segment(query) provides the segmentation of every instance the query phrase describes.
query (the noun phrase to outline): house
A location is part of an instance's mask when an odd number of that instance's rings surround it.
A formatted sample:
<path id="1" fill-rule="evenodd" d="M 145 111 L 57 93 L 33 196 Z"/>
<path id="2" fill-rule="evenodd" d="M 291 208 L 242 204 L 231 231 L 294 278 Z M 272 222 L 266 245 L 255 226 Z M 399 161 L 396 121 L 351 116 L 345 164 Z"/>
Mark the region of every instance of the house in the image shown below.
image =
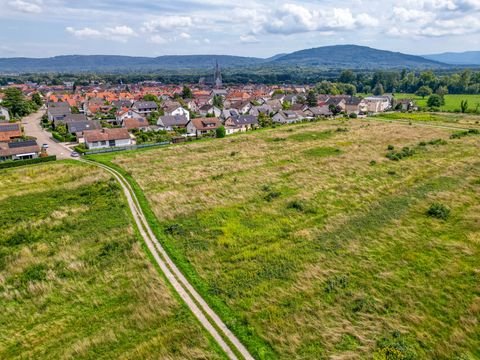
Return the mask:
<path id="1" fill-rule="evenodd" d="M 48 119 L 50 122 L 54 122 L 58 120 L 62 120 L 69 114 L 71 114 L 71 109 L 68 105 L 66 106 L 51 106 L 49 105 L 47 112 Z M 62 103 L 62 104 L 66 104 L 67 103 Z"/>
<path id="2" fill-rule="evenodd" d="M 148 130 L 149 126 L 150 126 L 148 122 L 145 118 L 127 118 L 123 120 L 123 127 L 127 129 L 128 131 L 135 130 Z"/>
<path id="3" fill-rule="evenodd" d="M 106 128 L 99 130 L 88 130 L 83 132 L 83 136 L 85 144 L 88 149 L 98 149 L 112 147 L 120 147 L 132 145 L 132 141 L 129 133 L 126 128 Z"/>
<path id="4" fill-rule="evenodd" d="M 71 134 L 79 134 L 87 130 L 92 130 L 101 129 L 101 125 L 99 121 L 85 120 L 81 120 L 77 121 L 71 121 L 66 123 L 67 131 Z"/>
<path id="5" fill-rule="evenodd" d="M 196 118 L 190 120 L 187 125 L 187 134 L 191 136 L 202 137 L 200 136 L 213 135 L 216 129 L 223 125 L 218 118 Z"/>
<path id="6" fill-rule="evenodd" d="M 119 110 L 124 108 L 129 109 L 130 109 L 132 105 L 132 101 L 128 100 L 116 100 L 112 102 L 112 106 L 117 109 Z"/>
<path id="7" fill-rule="evenodd" d="M 363 113 L 367 112 L 368 107 L 367 104 L 364 99 L 357 97 L 352 96 L 345 99 L 345 109 L 344 111 L 348 114 L 354 113 L 357 114 Z"/>
<path id="8" fill-rule="evenodd" d="M 241 114 L 247 114 L 250 110 L 252 107 L 252 103 L 251 105 L 250 101 L 240 101 L 231 104 L 230 108 L 235 109 Z"/>
<path id="9" fill-rule="evenodd" d="M 185 128 L 189 122 L 188 118 L 183 115 L 174 115 L 176 116 L 168 115 L 164 115 L 166 116 L 162 116 L 158 119 L 157 124 L 161 130 L 172 131 L 176 129 L 174 128 Z"/>
<path id="10" fill-rule="evenodd" d="M 366 103 L 367 109 L 366 111 L 373 113 L 377 113 L 386 111 L 387 110 L 391 107 L 391 102 L 389 97 L 387 96 L 372 96 L 364 99 Z"/>
<path id="11" fill-rule="evenodd" d="M 7 122 L 10 121 L 10 117 L 8 109 L 5 108 L 0 106 L 0 122 L 5 121 Z"/>
<path id="12" fill-rule="evenodd" d="M 133 110 L 124 110 L 122 111 L 121 111 L 116 114 L 116 122 L 119 124 L 123 124 L 124 120 L 128 118 L 139 119 L 144 119 L 144 116 L 138 112 Z"/>
<path id="13" fill-rule="evenodd" d="M 67 113 L 69 114 L 65 114 L 62 118 L 58 118 L 53 120 L 53 126 L 54 128 L 60 125 L 66 125 L 67 123 L 74 122 L 82 122 L 87 121 L 87 118 L 85 114 L 73 114 Z"/>
<path id="14" fill-rule="evenodd" d="M 413 100 L 407 99 L 402 99 L 398 100 L 395 100 L 395 110 L 406 111 L 415 111 L 418 109 Z"/>
<path id="15" fill-rule="evenodd" d="M 251 115 L 241 115 L 237 116 L 232 116 L 228 118 L 225 122 L 225 128 L 227 134 L 231 134 L 237 132 L 243 132 L 248 130 L 253 129 L 258 127 L 258 117 Z"/>
<path id="16" fill-rule="evenodd" d="M 273 121 L 279 123 L 285 124 L 289 124 L 299 122 L 301 121 L 305 118 L 301 116 L 296 112 L 294 111 L 281 110 L 283 111 L 278 111 L 272 118 Z"/>
<path id="17" fill-rule="evenodd" d="M 0 142 L 8 142 L 16 138 L 18 138 L 22 137 L 22 131 L 20 123 L 0 123 Z"/>
<path id="18" fill-rule="evenodd" d="M 253 106 L 249 112 L 249 114 L 255 116 L 259 116 L 260 114 L 264 114 L 269 115 L 274 112 L 273 108 L 267 104 L 262 104 L 264 105 L 257 106 Z"/>
<path id="19" fill-rule="evenodd" d="M 7 142 L 0 142 L 0 161 L 15 160 L 24 160 L 36 158 L 38 157 L 40 152 L 40 148 L 35 140 L 27 140 L 29 141 Z"/>
<path id="20" fill-rule="evenodd" d="M 182 106 L 174 105 L 170 107 L 167 107 L 164 111 L 164 115 L 168 115 L 175 116 L 177 115 L 184 116 L 189 120 L 190 120 L 190 115 L 189 111 L 185 109 Z"/>
<path id="21" fill-rule="evenodd" d="M 206 116 L 211 115 L 215 117 L 220 117 L 222 113 L 222 110 L 217 107 L 212 105 L 206 104 L 199 108 L 199 113 L 200 115 L 205 117 Z"/>
<path id="22" fill-rule="evenodd" d="M 159 111 L 158 110 L 158 105 L 153 101 L 138 101 L 133 104 L 132 109 L 137 112 L 143 115 L 147 115 L 153 112 Z"/>
<path id="23" fill-rule="evenodd" d="M 321 105 L 323 106 L 311 107 L 306 110 L 307 114 L 309 111 L 313 118 L 320 117 L 328 117 L 333 116 L 333 114 L 330 110 L 328 105 Z"/>

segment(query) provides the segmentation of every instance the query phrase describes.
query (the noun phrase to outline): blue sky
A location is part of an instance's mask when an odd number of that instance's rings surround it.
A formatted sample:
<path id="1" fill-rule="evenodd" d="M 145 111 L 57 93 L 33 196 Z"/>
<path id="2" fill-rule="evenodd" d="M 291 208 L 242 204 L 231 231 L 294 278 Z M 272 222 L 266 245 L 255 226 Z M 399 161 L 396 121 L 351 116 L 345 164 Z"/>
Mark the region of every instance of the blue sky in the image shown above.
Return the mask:
<path id="1" fill-rule="evenodd" d="M 355 44 L 415 54 L 454 51 L 480 50 L 480 0 L 398 0 L 368 1 L 364 0 L 324 1 L 268 1 L 244 0 L 240 1 L 206 0 L 149 1 L 113 0 L 0 0 L 0 57 L 12 57 L 16 56 L 41 57 L 69 54 L 112 54 L 150 56 L 173 54 L 226 54 L 265 57 L 306 48 L 337 44 Z"/>

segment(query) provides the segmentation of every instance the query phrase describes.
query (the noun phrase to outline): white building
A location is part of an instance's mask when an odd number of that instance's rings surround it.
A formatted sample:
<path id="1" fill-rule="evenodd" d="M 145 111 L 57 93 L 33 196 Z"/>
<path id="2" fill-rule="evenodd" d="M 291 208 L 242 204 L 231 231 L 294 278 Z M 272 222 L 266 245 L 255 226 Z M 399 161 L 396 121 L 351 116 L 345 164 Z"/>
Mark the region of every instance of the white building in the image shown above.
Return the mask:
<path id="1" fill-rule="evenodd" d="M 10 117 L 8 109 L 5 108 L 0 106 L 0 121 L 10 121 Z"/>
<path id="2" fill-rule="evenodd" d="M 128 131 L 126 128 L 107 128 L 99 130 L 89 130 L 83 132 L 84 143 L 88 149 L 97 149 L 113 147 L 123 147 L 132 145 L 132 140 Z"/>

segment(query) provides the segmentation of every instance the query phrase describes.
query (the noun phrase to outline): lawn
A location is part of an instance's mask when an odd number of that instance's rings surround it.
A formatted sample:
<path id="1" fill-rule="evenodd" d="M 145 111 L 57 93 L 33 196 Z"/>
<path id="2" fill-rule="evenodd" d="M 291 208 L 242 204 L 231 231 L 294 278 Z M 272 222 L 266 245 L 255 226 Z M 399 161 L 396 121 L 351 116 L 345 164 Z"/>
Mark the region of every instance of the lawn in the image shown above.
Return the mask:
<path id="1" fill-rule="evenodd" d="M 441 111 L 454 112 L 460 112 L 460 104 L 462 100 L 468 100 L 468 108 L 469 112 L 475 112 L 480 114 L 480 95 L 476 94 L 446 94 L 445 97 L 445 104 L 440 109 Z M 427 103 L 428 97 L 423 98 L 415 95 L 416 94 L 408 94 L 396 93 L 395 96 L 396 99 L 411 99 L 415 101 L 418 106 L 422 107 L 426 107 Z"/>
<path id="2" fill-rule="evenodd" d="M 480 136 L 474 134 L 450 140 L 451 130 L 366 120 L 332 121 L 283 127 L 220 139 L 145 151 L 110 154 L 96 157 L 121 167 L 143 190 L 157 219 L 156 230 L 169 251 L 188 276 L 257 358 L 279 359 L 360 358 L 391 359 L 471 359 L 480 357 L 480 192 Z M 444 219 L 434 217 L 437 209 L 450 215 Z M 387 158 L 387 153 L 401 153 L 400 157 Z"/>
<path id="3" fill-rule="evenodd" d="M 454 126 L 462 128 L 480 128 L 480 116 L 473 114 L 447 113 L 421 112 L 401 113 L 403 112 L 391 112 L 389 113 L 381 113 L 375 116 L 375 118 L 389 120 L 400 120 L 410 122 L 419 122 L 434 123 L 438 125 Z"/>
<path id="4" fill-rule="evenodd" d="M 194 317 L 175 295 L 151 263 L 133 226 L 133 222 L 119 185 L 102 170 L 78 163 L 58 162 L 0 171 L 0 351 L 0 359 L 146 359 L 224 358 L 217 347 L 206 335 Z"/>

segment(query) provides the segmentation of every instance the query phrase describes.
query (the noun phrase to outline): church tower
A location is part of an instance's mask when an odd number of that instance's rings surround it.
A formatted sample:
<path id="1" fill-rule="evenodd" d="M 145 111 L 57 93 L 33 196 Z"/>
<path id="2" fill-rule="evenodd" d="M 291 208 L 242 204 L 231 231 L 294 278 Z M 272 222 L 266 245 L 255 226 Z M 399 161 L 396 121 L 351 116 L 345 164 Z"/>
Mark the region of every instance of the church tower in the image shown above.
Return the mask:
<path id="1" fill-rule="evenodd" d="M 216 62 L 214 74 L 214 86 L 218 89 L 222 87 L 222 76 L 220 67 L 217 60 L 216 61 Z"/>

